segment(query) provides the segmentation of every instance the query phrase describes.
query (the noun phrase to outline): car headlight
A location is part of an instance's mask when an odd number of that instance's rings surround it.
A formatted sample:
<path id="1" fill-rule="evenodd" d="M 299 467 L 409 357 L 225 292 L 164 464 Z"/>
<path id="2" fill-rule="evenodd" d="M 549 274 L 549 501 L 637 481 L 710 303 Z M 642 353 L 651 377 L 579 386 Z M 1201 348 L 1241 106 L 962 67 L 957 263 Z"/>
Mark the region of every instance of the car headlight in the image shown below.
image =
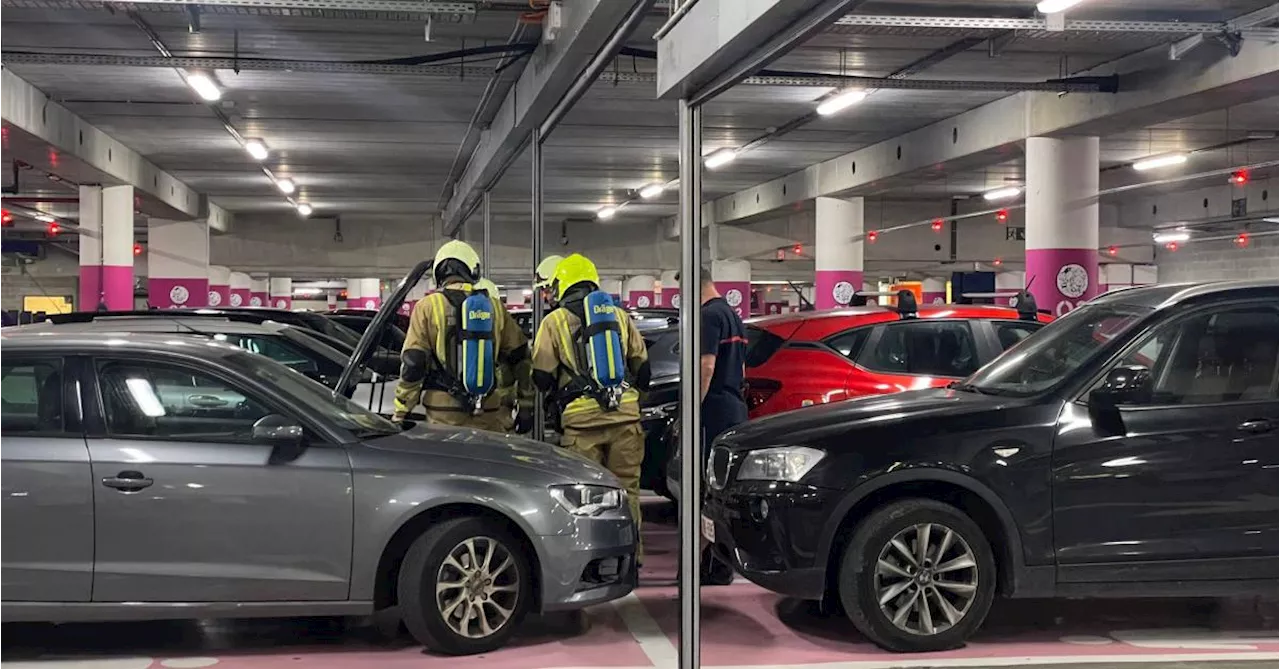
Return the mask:
<path id="1" fill-rule="evenodd" d="M 578 516 L 596 516 L 607 511 L 619 509 L 625 502 L 625 492 L 617 488 L 596 485 L 578 484 L 570 485 L 551 486 L 550 491 L 551 496 L 571 513 Z"/>
<path id="2" fill-rule="evenodd" d="M 802 446 L 776 447 L 749 451 L 745 456 L 737 474 L 737 480 L 757 480 L 797 482 L 807 474 L 825 455 L 824 451 Z"/>
<path id="3" fill-rule="evenodd" d="M 665 419 L 678 414 L 680 402 L 676 401 L 650 407 L 643 407 L 641 410 L 641 420 Z"/>

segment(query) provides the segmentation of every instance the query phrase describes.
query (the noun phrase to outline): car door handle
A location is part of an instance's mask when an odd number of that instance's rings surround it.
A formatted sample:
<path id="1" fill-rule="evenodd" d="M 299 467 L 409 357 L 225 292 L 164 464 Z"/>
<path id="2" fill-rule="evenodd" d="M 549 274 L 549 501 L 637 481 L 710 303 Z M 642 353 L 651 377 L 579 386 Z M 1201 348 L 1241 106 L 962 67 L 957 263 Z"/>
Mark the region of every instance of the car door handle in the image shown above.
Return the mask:
<path id="1" fill-rule="evenodd" d="M 154 480 L 144 476 L 141 472 L 133 471 L 123 471 L 113 477 L 105 477 L 101 480 L 103 485 L 126 493 L 131 493 L 138 492 L 154 484 Z"/>
<path id="2" fill-rule="evenodd" d="M 1239 431 L 1251 434 L 1264 434 L 1275 430 L 1276 426 L 1275 422 L 1267 419 L 1256 419 L 1243 422 L 1237 427 Z"/>
<path id="3" fill-rule="evenodd" d="M 204 395 L 198 394 L 188 396 L 187 400 L 193 406 L 205 408 L 212 408 L 226 406 L 229 401 L 212 395 Z"/>

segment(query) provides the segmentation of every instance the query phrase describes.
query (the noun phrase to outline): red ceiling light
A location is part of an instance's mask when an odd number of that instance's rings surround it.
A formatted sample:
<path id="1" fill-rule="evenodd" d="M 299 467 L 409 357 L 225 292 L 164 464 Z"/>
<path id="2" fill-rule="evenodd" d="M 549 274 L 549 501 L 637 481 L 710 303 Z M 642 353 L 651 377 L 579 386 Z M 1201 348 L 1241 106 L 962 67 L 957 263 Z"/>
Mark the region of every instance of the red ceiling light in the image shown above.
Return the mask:
<path id="1" fill-rule="evenodd" d="M 14 221 L 14 217 L 12 213 L 7 210 L 0 210 L 0 224 L 7 227 L 13 225 Z"/>
<path id="2" fill-rule="evenodd" d="M 1118 255 L 1119 248 L 1114 245 L 1107 247 L 1107 254 L 1114 257 Z"/>
<path id="3" fill-rule="evenodd" d="M 1002 264 L 1002 259 L 1000 258 L 995 258 L 991 263 L 995 266 L 1001 266 Z"/>
<path id="4" fill-rule="evenodd" d="M 1233 243 L 1238 247 L 1242 249 L 1248 247 L 1250 240 L 1248 233 L 1242 232 L 1236 236 Z"/>
<path id="5" fill-rule="evenodd" d="M 1008 209 L 1001 209 L 996 212 L 995 216 L 997 221 L 1002 224 L 1007 222 L 1009 217 Z"/>
<path id="6" fill-rule="evenodd" d="M 133 256 L 139 256 L 143 253 L 144 247 L 139 243 L 135 243 L 133 246 Z"/>
<path id="7" fill-rule="evenodd" d="M 1233 172 L 1229 178 L 1229 182 L 1234 185 L 1244 185 L 1248 183 L 1249 179 L 1249 175 L 1248 170 L 1241 169 Z"/>
<path id="8" fill-rule="evenodd" d="M 793 252 L 796 256 L 801 255 L 803 249 L 802 244 L 797 243 L 793 247 Z"/>
<path id="9" fill-rule="evenodd" d="M 1176 252 L 1179 248 L 1179 243 L 1172 241 L 1165 244 L 1166 249 L 1171 252 Z"/>
<path id="10" fill-rule="evenodd" d="M 59 234 L 61 230 L 60 225 L 56 222 L 47 223 L 46 232 L 49 237 L 55 237 Z"/>
<path id="11" fill-rule="evenodd" d="M 875 243 L 877 240 L 879 235 L 878 231 L 873 230 L 866 233 L 866 240 L 870 243 Z"/>
<path id="12" fill-rule="evenodd" d="M 944 224 L 944 220 L 940 218 L 934 219 L 931 223 L 931 229 L 935 232 L 941 232 L 943 228 Z"/>

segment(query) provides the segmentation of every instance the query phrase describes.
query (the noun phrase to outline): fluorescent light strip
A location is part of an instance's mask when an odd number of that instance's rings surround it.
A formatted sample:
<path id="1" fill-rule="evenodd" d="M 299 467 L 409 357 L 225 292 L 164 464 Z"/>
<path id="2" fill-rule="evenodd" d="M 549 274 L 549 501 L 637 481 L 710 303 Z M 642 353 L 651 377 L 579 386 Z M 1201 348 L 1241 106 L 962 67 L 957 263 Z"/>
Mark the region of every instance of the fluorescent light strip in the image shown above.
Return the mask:
<path id="1" fill-rule="evenodd" d="M 256 160 L 261 161 L 266 160 L 269 156 L 270 151 L 262 140 L 256 139 L 248 139 L 244 144 L 245 150 Z"/>
<path id="2" fill-rule="evenodd" d="M 283 194 L 288 195 L 292 194 L 296 189 L 295 183 L 290 178 L 280 178 L 275 180 L 275 183 L 277 187 Z"/>
<path id="3" fill-rule="evenodd" d="M 1188 155 L 1184 153 L 1176 153 L 1146 158 L 1136 161 L 1132 165 L 1133 169 L 1140 171 L 1145 171 L 1162 167 L 1184 164 L 1188 161 Z"/>
<path id="4" fill-rule="evenodd" d="M 1189 240 L 1190 236 L 1189 232 L 1183 231 L 1172 231 L 1174 232 L 1156 233 L 1153 234 L 1153 241 L 1158 244 L 1164 244 L 1172 242 L 1185 242 Z"/>
<path id="5" fill-rule="evenodd" d="M 308 217 L 312 214 L 313 210 L 312 206 L 309 204 L 304 202 L 296 204 L 296 209 L 300 216 L 304 217 Z"/>
<path id="6" fill-rule="evenodd" d="M 640 196 L 645 199 L 653 199 L 662 195 L 666 191 L 666 186 L 661 183 L 653 183 L 642 188 L 639 192 Z"/>
<path id="7" fill-rule="evenodd" d="M 866 90 L 860 89 L 848 89 L 837 92 L 820 102 L 815 111 L 820 115 L 826 116 L 835 114 L 865 99 L 868 94 Z"/>
<path id="8" fill-rule="evenodd" d="M 201 72 L 188 72 L 186 75 L 186 80 L 189 86 L 203 99 L 209 102 L 216 102 L 221 98 L 222 92 L 210 76 Z"/>
<path id="9" fill-rule="evenodd" d="M 737 149 L 729 148 L 725 148 L 714 152 L 705 157 L 704 164 L 707 169 L 715 169 L 725 165 L 735 160 L 737 156 Z"/>
<path id="10" fill-rule="evenodd" d="M 1021 193 L 1021 188 L 1017 187 L 1005 187 L 988 191 L 983 194 L 984 199 L 988 201 L 1006 199 L 1017 196 Z"/>
<path id="11" fill-rule="evenodd" d="M 1065 11 L 1081 3 L 1084 0 L 1041 0 L 1037 5 L 1037 10 L 1042 14 L 1053 14 Z"/>

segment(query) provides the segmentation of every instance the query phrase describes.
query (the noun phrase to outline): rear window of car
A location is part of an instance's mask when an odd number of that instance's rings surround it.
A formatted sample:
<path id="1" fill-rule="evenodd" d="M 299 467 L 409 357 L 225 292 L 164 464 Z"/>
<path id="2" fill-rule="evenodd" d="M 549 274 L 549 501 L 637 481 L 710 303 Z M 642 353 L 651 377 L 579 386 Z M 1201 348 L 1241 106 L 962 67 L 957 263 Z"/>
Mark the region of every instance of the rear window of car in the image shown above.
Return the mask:
<path id="1" fill-rule="evenodd" d="M 765 364 L 782 346 L 785 342 L 784 338 L 757 327 L 747 326 L 746 331 L 748 341 L 746 351 L 745 365 L 750 368 Z"/>

